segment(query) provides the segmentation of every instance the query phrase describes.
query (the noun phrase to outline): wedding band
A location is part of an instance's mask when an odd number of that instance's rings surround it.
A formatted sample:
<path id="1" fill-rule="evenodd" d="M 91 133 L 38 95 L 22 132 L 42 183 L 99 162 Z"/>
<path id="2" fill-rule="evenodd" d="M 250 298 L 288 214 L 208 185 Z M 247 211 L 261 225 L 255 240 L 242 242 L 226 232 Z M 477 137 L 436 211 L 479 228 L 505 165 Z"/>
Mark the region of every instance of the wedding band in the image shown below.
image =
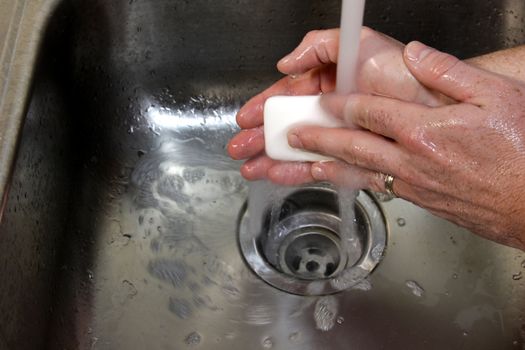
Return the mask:
<path id="1" fill-rule="evenodd" d="M 393 197 L 397 197 L 393 189 L 394 180 L 395 180 L 394 176 L 390 175 L 386 175 L 384 184 L 386 193 L 391 196 Z"/>

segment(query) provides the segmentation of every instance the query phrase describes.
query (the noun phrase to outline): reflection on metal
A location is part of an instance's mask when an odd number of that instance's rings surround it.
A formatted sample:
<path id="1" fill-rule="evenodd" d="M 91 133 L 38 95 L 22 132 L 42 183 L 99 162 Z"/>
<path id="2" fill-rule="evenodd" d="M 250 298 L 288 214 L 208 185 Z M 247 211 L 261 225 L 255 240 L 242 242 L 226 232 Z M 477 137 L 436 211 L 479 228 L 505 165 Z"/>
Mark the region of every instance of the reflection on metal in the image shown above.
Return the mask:
<path id="1" fill-rule="evenodd" d="M 292 349 L 519 349 L 524 345 L 525 287 L 523 253 L 488 242 L 397 198 L 380 204 L 389 234 L 387 253 L 368 278 L 344 291 L 326 296 L 303 296 L 287 293 L 266 283 L 248 267 L 238 246 L 238 218 L 248 195 L 247 184 L 239 175 L 239 164 L 226 156 L 225 145 L 238 128 L 233 117 L 242 103 L 280 77 L 274 63 L 293 48 L 308 30 L 338 25 L 340 0 L 243 0 L 239 1 L 183 0 L 1 0 L 0 5 L 0 188 L 6 198 L 0 229 L 0 348 L 9 350 L 56 349 Z M 415 39 L 465 57 L 524 42 L 525 33 L 520 30 L 525 14 L 522 1 L 436 0 L 394 1 L 367 1 L 366 24 L 406 42 Z M 283 276 L 293 275 L 285 258 L 301 251 L 303 233 L 297 232 L 278 254 Z M 321 236 L 332 260 L 318 261 L 319 265 L 337 261 L 337 241 L 330 232 L 315 230 L 316 240 Z M 309 270 L 300 263 L 299 274 Z"/>

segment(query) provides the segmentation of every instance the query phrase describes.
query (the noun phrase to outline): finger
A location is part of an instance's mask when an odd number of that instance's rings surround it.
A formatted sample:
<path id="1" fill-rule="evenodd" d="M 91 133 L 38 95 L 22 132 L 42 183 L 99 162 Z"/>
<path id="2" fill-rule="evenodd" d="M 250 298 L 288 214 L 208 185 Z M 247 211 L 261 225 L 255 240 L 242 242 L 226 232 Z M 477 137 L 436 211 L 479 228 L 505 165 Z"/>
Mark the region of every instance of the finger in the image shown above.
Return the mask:
<path id="1" fill-rule="evenodd" d="M 299 162 L 280 162 L 271 167 L 268 171 L 268 178 L 273 182 L 282 185 L 295 186 L 315 181 L 311 174 L 311 163 Z"/>
<path id="2" fill-rule="evenodd" d="M 347 125 L 352 126 L 357 126 L 371 131 L 375 133 L 398 141 L 404 138 L 408 130 L 412 129 L 423 117 L 431 111 L 427 106 L 405 102 L 384 97 L 365 95 L 358 95 L 342 96 L 334 94 L 329 94 L 321 97 L 321 105 L 331 113 L 336 116 L 344 120 Z"/>
<path id="3" fill-rule="evenodd" d="M 278 95 L 315 95 L 321 92 L 329 92 L 335 90 L 335 67 L 322 67 L 324 68 L 314 69 L 304 74 L 296 76 L 288 76 L 283 78 L 261 93 L 250 99 L 239 111 L 236 118 L 238 125 L 243 129 L 248 129 L 257 127 L 263 124 L 263 109 L 265 101 L 270 97 Z"/>
<path id="4" fill-rule="evenodd" d="M 393 142 L 367 131 L 337 128 L 325 128 L 313 126 L 306 126 L 291 130 L 288 135 L 288 141 L 291 147 L 305 149 L 314 152 L 337 158 L 350 164 L 378 172 L 403 175 L 404 172 L 400 174 L 400 165 L 405 157 L 402 150 Z"/>
<path id="5" fill-rule="evenodd" d="M 256 180 L 269 179 L 273 182 L 282 185 L 298 185 L 314 181 L 310 171 L 310 163 L 282 162 L 271 159 L 265 155 L 261 155 L 252 159 L 251 159 L 241 166 L 241 175 L 246 179 L 252 181 Z"/>
<path id="6" fill-rule="evenodd" d="M 385 192 L 384 181 L 381 174 L 377 172 L 355 166 L 350 165 L 346 163 L 338 161 L 332 161 L 328 162 L 320 162 L 312 164 L 311 175 L 317 181 L 327 181 L 338 186 L 351 189 L 369 189 L 378 192 Z"/>
<path id="7" fill-rule="evenodd" d="M 270 158 L 263 154 L 257 157 L 251 159 L 247 161 L 241 166 L 240 171 L 241 175 L 246 179 L 250 181 L 266 179 L 268 178 L 268 170 L 278 162 Z"/>
<path id="8" fill-rule="evenodd" d="M 395 195 L 398 197 L 414 202 L 419 198 L 419 193 L 422 191 L 418 187 L 411 185 L 400 178 L 395 176 L 395 174 L 391 174 L 394 176 L 394 181 L 392 185 L 392 189 Z M 383 181 L 382 187 L 385 188 L 385 180 L 383 177 L 382 181 Z M 380 191 L 385 193 L 387 191 Z"/>
<path id="9" fill-rule="evenodd" d="M 458 101 L 479 104 L 479 97 L 487 95 L 494 88 L 494 84 L 500 79 L 490 73 L 469 65 L 463 62 L 454 56 L 444 53 L 418 42 L 412 42 L 405 47 L 404 55 L 405 63 L 416 79 L 429 88 L 436 90 Z"/>
<path id="10" fill-rule="evenodd" d="M 339 29 L 331 29 L 327 30 L 316 30 L 308 32 L 301 43 L 293 51 L 278 62 L 277 67 L 283 74 L 301 74 L 313 68 L 323 65 L 337 62 L 339 42 Z"/>
<path id="11" fill-rule="evenodd" d="M 264 136 L 263 127 L 259 127 L 251 129 L 242 130 L 236 135 L 231 139 L 227 147 L 227 152 L 232 158 L 237 160 L 242 159 L 247 159 L 252 157 L 260 153 L 264 150 L 265 143 Z"/>

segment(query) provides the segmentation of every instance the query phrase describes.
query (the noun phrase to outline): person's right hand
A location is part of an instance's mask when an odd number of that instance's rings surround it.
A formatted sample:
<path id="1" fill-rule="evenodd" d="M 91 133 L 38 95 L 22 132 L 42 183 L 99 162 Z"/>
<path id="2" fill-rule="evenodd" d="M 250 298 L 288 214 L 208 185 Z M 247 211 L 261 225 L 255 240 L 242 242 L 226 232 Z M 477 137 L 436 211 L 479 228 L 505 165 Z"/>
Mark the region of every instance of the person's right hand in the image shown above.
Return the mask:
<path id="1" fill-rule="evenodd" d="M 272 160 L 264 154 L 263 117 L 263 105 L 267 98 L 276 95 L 314 95 L 335 91 L 335 77 L 339 40 L 339 29 L 330 30 L 314 31 L 307 34 L 301 43 L 292 53 L 280 60 L 277 66 L 279 70 L 287 76 L 247 102 L 237 114 L 237 122 L 243 130 L 230 141 L 227 150 L 233 159 L 249 159 L 241 168 L 241 173 L 247 180 L 255 180 L 267 178 L 276 183 L 288 185 L 295 185 L 313 181 L 310 171 L 310 163 L 282 162 Z M 416 80 L 407 68 L 403 60 L 403 44 L 385 35 L 364 27 L 361 36 L 357 82 L 358 92 L 389 97 L 411 102 L 416 102 L 432 106 L 442 105 L 441 96 L 428 90 Z"/>

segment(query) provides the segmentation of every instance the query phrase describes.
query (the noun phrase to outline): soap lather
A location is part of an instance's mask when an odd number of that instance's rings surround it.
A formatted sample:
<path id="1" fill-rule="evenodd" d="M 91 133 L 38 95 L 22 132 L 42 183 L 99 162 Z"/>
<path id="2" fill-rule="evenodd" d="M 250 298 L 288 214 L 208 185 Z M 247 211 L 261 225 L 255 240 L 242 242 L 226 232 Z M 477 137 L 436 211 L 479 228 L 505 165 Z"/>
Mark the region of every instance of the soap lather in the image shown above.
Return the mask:
<path id="1" fill-rule="evenodd" d="M 274 160 L 311 162 L 333 160 L 333 158 L 302 150 L 293 148 L 288 144 L 287 135 L 291 129 L 304 125 L 312 125 L 330 128 L 345 127 L 344 123 L 324 110 L 320 104 L 320 95 L 315 96 L 274 96 L 267 99 L 264 108 L 264 129 L 266 154 Z M 356 91 L 356 71 L 358 60 L 359 43 L 364 11 L 365 0 L 343 0 L 340 32 L 336 92 L 345 95 Z"/>

